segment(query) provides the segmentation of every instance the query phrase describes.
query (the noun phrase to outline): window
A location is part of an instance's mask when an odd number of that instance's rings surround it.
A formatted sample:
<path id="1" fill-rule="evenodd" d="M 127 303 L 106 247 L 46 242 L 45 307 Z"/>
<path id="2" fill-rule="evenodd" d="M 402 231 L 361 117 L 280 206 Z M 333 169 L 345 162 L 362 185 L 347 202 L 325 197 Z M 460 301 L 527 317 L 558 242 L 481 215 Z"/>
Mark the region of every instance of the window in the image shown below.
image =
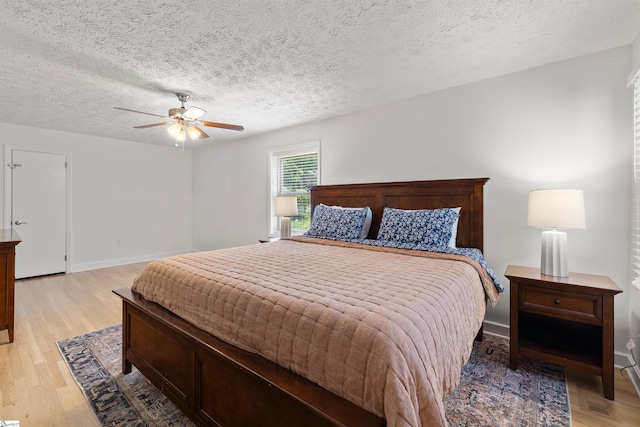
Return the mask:
<path id="1" fill-rule="evenodd" d="M 297 196 L 298 215 L 291 218 L 291 235 L 301 234 L 309 228 L 311 219 L 310 188 L 320 183 L 320 163 L 319 158 L 320 140 L 283 147 L 278 147 L 269 151 L 270 196 L 269 201 L 269 235 L 279 235 L 279 218 L 274 215 L 275 196 Z"/>

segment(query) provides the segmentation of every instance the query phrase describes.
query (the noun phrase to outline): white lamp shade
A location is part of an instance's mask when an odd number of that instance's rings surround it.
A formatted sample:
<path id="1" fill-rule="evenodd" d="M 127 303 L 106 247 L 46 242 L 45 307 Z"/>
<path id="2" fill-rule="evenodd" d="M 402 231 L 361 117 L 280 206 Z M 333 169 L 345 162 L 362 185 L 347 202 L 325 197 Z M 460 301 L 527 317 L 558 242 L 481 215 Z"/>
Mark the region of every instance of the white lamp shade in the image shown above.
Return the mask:
<path id="1" fill-rule="evenodd" d="M 285 217 L 289 217 L 298 215 L 297 201 L 297 197 L 293 196 L 278 196 L 275 200 L 275 216 Z"/>
<path id="2" fill-rule="evenodd" d="M 534 190 L 529 193 L 528 212 L 528 225 L 529 227 L 582 229 L 586 228 L 583 190 L 573 189 L 547 189 L 543 190 Z"/>

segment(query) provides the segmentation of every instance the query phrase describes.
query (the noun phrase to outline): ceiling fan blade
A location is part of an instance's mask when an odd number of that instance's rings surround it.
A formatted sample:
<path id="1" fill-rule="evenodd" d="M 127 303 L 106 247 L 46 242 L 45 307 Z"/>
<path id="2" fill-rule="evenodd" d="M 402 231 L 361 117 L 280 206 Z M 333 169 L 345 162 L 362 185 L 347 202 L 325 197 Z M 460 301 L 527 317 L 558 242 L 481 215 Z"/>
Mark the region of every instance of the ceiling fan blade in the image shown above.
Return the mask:
<path id="1" fill-rule="evenodd" d="M 205 126 L 212 127 L 220 128 L 238 131 L 243 131 L 245 127 L 238 125 L 228 124 L 215 122 L 205 121 L 201 121 L 200 123 Z"/>
<path id="2" fill-rule="evenodd" d="M 161 123 L 147 124 L 149 125 L 134 126 L 134 128 L 138 128 L 140 129 L 166 125 L 172 122 L 159 122 Z"/>
<path id="3" fill-rule="evenodd" d="M 182 116 L 186 119 L 189 120 L 195 120 L 197 119 L 206 113 L 206 111 L 198 107 L 191 107 L 185 111 Z"/>
<path id="4" fill-rule="evenodd" d="M 191 138 L 192 139 L 202 139 L 210 137 L 196 125 L 189 125 L 187 129 L 187 132 Z"/>
<path id="5" fill-rule="evenodd" d="M 167 116 L 150 113 L 140 111 L 129 109 L 118 107 L 112 107 L 115 109 L 132 112 L 149 115 L 164 118 L 168 118 Z"/>

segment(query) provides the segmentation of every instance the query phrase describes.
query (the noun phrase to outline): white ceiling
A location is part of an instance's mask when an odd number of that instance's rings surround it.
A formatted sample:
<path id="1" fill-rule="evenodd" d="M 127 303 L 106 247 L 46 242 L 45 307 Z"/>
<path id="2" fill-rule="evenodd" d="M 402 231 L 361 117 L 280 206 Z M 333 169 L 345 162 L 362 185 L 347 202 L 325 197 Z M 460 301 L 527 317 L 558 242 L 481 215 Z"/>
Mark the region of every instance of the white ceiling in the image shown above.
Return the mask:
<path id="1" fill-rule="evenodd" d="M 163 115 L 180 104 L 173 93 L 184 90 L 193 96 L 187 106 L 197 106 L 209 111 L 202 119 L 244 125 L 244 132 L 207 128 L 208 143 L 253 135 L 275 129 L 330 117 L 434 91 L 632 43 L 640 31 L 640 1 L 622 0 L 187 0 L 179 1 L 145 0 L 0 0 L 0 121 L 146 143 L 173 144 L 164 127 L 133 130 L 134 126 L 163 121 L 158 118 L 112 109 L 116 106 Z"/>

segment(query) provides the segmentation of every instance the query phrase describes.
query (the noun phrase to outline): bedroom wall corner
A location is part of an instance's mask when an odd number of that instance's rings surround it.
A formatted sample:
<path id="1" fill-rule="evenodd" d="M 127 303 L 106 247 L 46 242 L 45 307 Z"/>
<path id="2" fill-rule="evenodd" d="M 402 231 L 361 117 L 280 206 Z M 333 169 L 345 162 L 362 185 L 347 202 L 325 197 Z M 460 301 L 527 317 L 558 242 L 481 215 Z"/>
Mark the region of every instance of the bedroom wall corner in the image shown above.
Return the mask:
<path id="1" fill-rule="evenodd" d="M 4 123 L 0 123 L 0 142 L 12 146 L 66 151 L 72 153 L 71 176 L 72 195 L 71 218 L 71 236 L 68 268 L 71 272 L 146 261 L 164 256 L 192 251 L 191 151 L 185 150 L 184 154 L 172 146 L 151 145 Z M 4 175 L 0 184 L 4 189 Z"/>
<path id="2" fill-rule="evenodd" d="M 252 244 L 257 244 L 259 239 L 264 239 L 268 237 L 267 213 L 268 209 L 268 150 L 262 142 L 251 138 L 247 138 L 198 148 L 193 158 L 193 248 L 198 251 Z"/>

